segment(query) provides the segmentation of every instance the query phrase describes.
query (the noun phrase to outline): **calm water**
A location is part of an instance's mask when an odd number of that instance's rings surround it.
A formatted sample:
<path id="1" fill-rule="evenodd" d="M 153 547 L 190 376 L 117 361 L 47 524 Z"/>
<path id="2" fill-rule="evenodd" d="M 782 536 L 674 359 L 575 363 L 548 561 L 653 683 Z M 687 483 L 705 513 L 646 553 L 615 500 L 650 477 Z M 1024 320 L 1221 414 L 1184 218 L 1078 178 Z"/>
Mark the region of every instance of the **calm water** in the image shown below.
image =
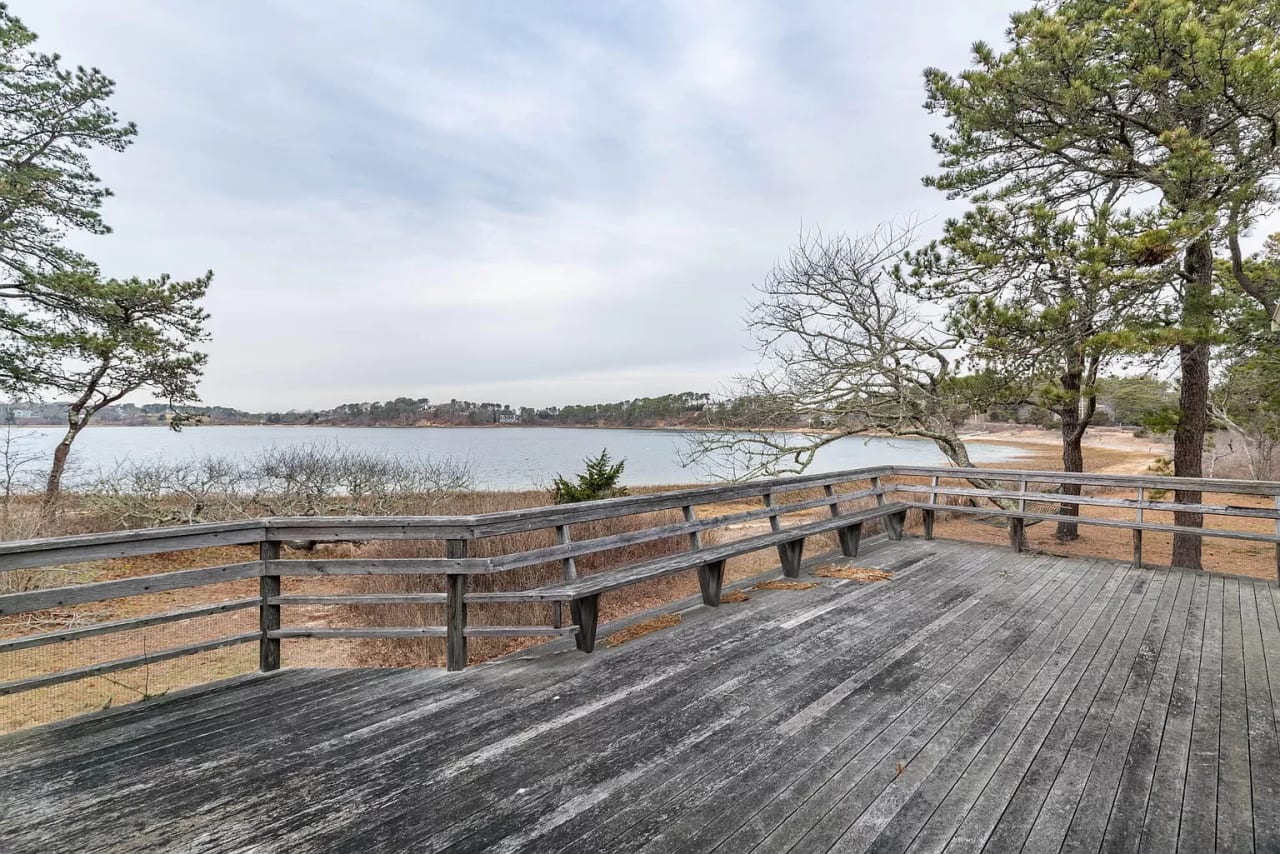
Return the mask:
<path id="1" fill-rule="evenodd" d="M 706 474 L 679 466 L 678 456 L 690 435 L 682 432 L 580 428 L 364 428 L 244 426 L 189 427 L 178 433 L 158 427 L 90 427 L 78 439 L 72 453 L 73 470 L 83 473 L 114 465 L 119 460 L 169 459 L 178 460 L 209 455 L 235 457 L 250 455 L 268 447 L 316 443 L 334 444 L 355 448 L 469 461 L 479 488 L 498 489 L 542 488 L 558 473 L 570 474 L 581 470 L 583 459 L 607 447 L 614 458 L 626 458 L 625 482 L 630 485 L 689 483 L 710 479 Z M 810 472 L 822 472 L 896 463 L 921 465 L 944 464 L 946 459 L 928 440 L 846 437 L 820 450 Z M 25 449 L 51 451 L 62 433 L 59 428 L 14 428 L 13 437 Z M 975 442 L 970 449 L 975 462 L 995 462 L 1017 456 L 1021 451 L 1011 446 Z M 39 463 L 26 470 L 34 473 Z"/>

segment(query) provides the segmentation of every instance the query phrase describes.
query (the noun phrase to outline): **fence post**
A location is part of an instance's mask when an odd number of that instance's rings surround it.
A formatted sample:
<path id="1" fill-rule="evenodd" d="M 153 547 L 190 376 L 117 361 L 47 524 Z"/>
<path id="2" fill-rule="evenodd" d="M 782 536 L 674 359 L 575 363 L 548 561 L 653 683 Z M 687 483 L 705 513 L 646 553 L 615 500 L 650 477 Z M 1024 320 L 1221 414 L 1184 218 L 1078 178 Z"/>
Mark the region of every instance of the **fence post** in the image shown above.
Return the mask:
<path id="1" fill-rule="evenodd" d="M 447 669 L 451 671 L 459 671 L 465 669 L 467 662 L 467 641 L 465 633 L 467 622 L 467 612 L 465 598 L 467 575 L 462 573 L 446 573 L 447 594 L 446 605 L 446 647 Z M 464 559 L 467 554 L 467 540 L 451 539 L 446 542 L 447 557 L 451 559 Z"/>
<path id="2" fill-rule="evenodd" d="M 837 528 L 836 531 L 842 555 L 848 557 L 853 557 L 857 555 L 861 524 L 860 523 L 847 527 Z M 843 515 L 840 510 L 838 501 L 828 505 L 832 518 Z M 825 497 L 834 498 L 834 487 L 827 484 L 824 488 Z"/>
<path id="3" fill-rule="evenodd" d="M 838 502 L 833 502 L 827 506 L 829 506 L 830 515 L 834 518 L 841 515 Z M 829 484 L 824 486 L 824 495 L 829 499 L 834 497 L 834 489 L 833 485 Z"/>
<path id="4" fill-rule="evenodd" d="M 568 582 L 577 578 L 576 563 L 574 557 L 567 557 L 562 560 L 562 577 Z M 563 620 L 562 602 L 556 601 L 551 604 L 552 624 L 555 628 L 561 628 Z M 567 545 L 572 541 L 567 525 L 560 525 L 555 528 L 556 545 Z"/>
<path id="5" fill-rule="evenodd" d="M 1023 551 L 1025 543 L 1025 519 L 1021 517 L 1009 517 L 1009 536 L 1010 544 L 1015 552 Z M 1018 509 L 1019 513 L 1025 513 L 1026 505 L 1026 499 L 1021 497 L 1018 501 Z M 1028 481 L 1024 478 L 1019 481 L 1019 492 L 1025 493 Z"/>
<path id="6" fill-rule="evenodd" d="M 259 579 L 260 594 L 259 619 L 261 636 L 259 642 L 259 668 L 261 672 L 277 671 L 281 665 L 280 639 L 270 635 L 281 628 L 281 606 L 270 601 L 281 594 L 281 580 L 271 567 L 271 562 L 280 559 L 280 543 L 264 540 L 259 543 L 260 559 L 263 563 L 263 573 Z"/>
<path id="7" fill-rule="evenodd" d="M 777 514 L 769 515 L 770 526 L 772 531 L 777 532 L 781 530 L 781 526 Z M 766 508 L 774 508 L 773 492 L 767 492 L 763 494 L 763 501 Z"/>
<path id="8" fill-rule="evenodd" d="M 1133 567 L 1140 570 L 1143 565 L 1143 531 L 1141 527 L 1134 527 L 1133 532 Z M 1136 523 L 1140 526 L 1144 520 L 1144 505 L 1146 498 L 1146 489 L 1140 485 L 1137 489 L 1137 497 L 1138 505 L 1136 511 Z"/>
<path id="9" fill-rule="evenodd" d="M 922 510 L 922 518 L 925 540 L 934 540 L 935 510 L 932 506 Z M 936 491 L 939 484 L 939 477 L 935 474 L 931 479 L 931 490 L 929 494 L 929 504 L 934 506 L 937 502 L 937 495 Z"/>
<path id="10" fill-rule="evenodd" d="M 696 513 L 693 505 L 686 505 L 682 507 L 682 514 L 686 523 L 693 523 L 697 521 Z M 695 530 L 688 533 L 690 549 L 695 551 L 701 548 L 701 540 L 699 531 Z"/>

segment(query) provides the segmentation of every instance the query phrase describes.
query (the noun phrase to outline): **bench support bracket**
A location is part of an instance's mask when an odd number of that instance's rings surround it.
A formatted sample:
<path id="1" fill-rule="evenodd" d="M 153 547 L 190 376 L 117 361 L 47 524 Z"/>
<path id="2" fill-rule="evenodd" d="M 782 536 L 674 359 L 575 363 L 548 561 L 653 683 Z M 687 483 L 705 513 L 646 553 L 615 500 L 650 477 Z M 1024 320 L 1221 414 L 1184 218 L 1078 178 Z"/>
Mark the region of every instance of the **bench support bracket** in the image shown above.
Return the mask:
<path id="1" fill-rule="evenodd" d="M 861 523 L 837 529 L 837 533 L 842 554 L 846 557 L 856 557 L 859 549 L 862 525 Z"/>
<path id="2" fill-rule="evenodd" d="M 925 540 L 934 540 L 934 534 L 935 511 L 931 509 L 923 509 L 922 516 L 924 535 Z"/>
<path id="3" fill-rule="evenodd" d="M 777 546 L 784 575 L 789 578 L 799 578 L 804 542 L 803 538 L 793 541 L 781 543 Z"/>
<path id="4" fill-rule="evenodd" d="M 890 540 L 897 541 L 903 539 L 903 531 L 905 523 L 906 510 L 896 512 L 885 517 L 885 524 L 887 533 Z"/>
<path id="5" fill-rule="evenodd" d="M 719 606 L 721 599 L 725 561 L 721 560 L 698 566 L 698 575 L 703 604 L 713 607 Z"/>
<path id="6" fill-rule="evenodd" d="M 572 600 L 570 604 L 570 609 L 573 620 L 577 627 L 575 638 L 577 647 L 580 651 L 588 653 L 592 652 L 594 648 L 598 623 L 598 610 L 599 594 Z"/>

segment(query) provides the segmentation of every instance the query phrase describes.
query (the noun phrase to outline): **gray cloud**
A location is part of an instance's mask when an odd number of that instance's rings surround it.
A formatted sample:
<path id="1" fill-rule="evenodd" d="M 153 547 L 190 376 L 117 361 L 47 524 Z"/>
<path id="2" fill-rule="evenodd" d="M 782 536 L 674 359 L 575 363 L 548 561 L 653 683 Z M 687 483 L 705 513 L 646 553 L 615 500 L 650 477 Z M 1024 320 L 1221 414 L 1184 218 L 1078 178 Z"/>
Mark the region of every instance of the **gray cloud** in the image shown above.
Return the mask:
<path id="1" fill-rule="evenodd" d="M 331 2 L 175 3 L 162 0 L 14 2 L 14 10 L 69 62 L 98 65 L 118 80 L 118 112 L 140 124 L 140 140 L 127 154 L 98 157 L 99 173 L 117 193 L 105 212 L 116 233 L 79 242 L 111 274 L 218 273 L 209 302 L 214 338 L 202 395 L 208 401 L 248 407 L 319 406 L 398 395 L 497 399 L 521 405 L 609 399 L 717 386 L 753 361 L 741 322 L 750 289 L 805 224 L 854 231 L 912 211 L 938 220 L 956 209 L 919 182 L 935 165 L 927 135 L 939 122 L 922 111 L 922 67 L 961 67 L 974 39 L 998 40 L 1013 2 L 914 0 L 899 4 L 830 2 L 510 3 Z"/>

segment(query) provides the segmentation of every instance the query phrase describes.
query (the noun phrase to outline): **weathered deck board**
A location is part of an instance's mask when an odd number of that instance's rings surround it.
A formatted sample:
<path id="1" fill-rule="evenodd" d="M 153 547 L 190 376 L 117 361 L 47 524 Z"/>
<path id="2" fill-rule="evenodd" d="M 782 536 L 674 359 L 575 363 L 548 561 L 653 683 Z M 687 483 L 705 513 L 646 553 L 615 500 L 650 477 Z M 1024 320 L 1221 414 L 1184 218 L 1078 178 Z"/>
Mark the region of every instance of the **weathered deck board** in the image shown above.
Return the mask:
<path id="1" fill-rule="evenodd" d="M 1223 662 L 1222 643 L 1224 578 L 1212 578 L 1206 596 L 1206 617 L 1202 642 L 1199 680 L 1195 706 L 1190 755 L 1186 771 L 1177 850 L 1190 852 L 1212 850 L 1215 846 L 1218 784 L 1219 746 Z"/>
<path id="2" fill-rule="evenodd" d="M 1035 750 L 1031 744 L 1020 744 L 1024 732 L 1044 732 L 1044 728 L 1028 724 L 1060 711 L 1065 696 L 1083 673 L 1123 603 L 1134 580 L 1121 571 L 1108 577 L 1106 586 L 1090 605 L 1085 617 L 1076 624 L 1075 631 L 1084 632 L 1077 644 L 1061 647 L 1054 657 L 1064 665 L 1043 668 L 1035 676 L 1034 688 L 1005 709 L 994 704 L 988 705 L 977 725 L 971 727 L 956 746 L 920 779 L 909 782 L 901 797 L 904 804 L 888 818 L 876 838 L 863 833 L 864 847 L 882 851 L 902 851 L 910 848 L 941 847 L 947 838 L 917 838 L 926 823 L 952 831 L 986 791 L 1000 791 L 999 804 L 1007 803 L 1009 789 L 1015 786 L 1020 775 L 1012 776 L 1008 770 L 1000 777 L 1001 764 L 1020 747 L 1023 754 Z"/>
<path id="3" fill-rule="evenodd" d="M 877 677 L 890 676 L 885 670 L 913 662 L 922 667 L 939 648 L 935 641 L 939 630 L 953 622 L 970 620 L 979 612 L 976 599 L 948 591 L 944 607 L 935 606 L 935 619 L 920 621 L 913 606 L 909 619 L 904 613 L 872 632 L 865 633 L 855 644 L 853 651 L 830 657 L 831 667 L 817 679 L 811 673 L 797 682 L 789 679 L 782 701 L 755 718 L 767 725 L 736 726 L 729 736 L 716 740 L 700 759 L 676 765 L 676 772 L 660 768 L 630 783 L 618 793 L 629 805 L 621 811 L 605 802 L 563 824 L 547 841 L 583 850 L 613 847 L 619 838 L 644 839 L 648 826 L 669 802 L 686 805 L 706 798 L 719 799 L 719 787 L 736 778 L 749 788 L 753 785 L 743 778 L 797 762 L 794 756 L 774 757 L 780 741 L 777 734 L 810 731 L 809 717 L 853 695 L 857 686 Z M 612 812 L 606 823 L 598 820 L 602 812 Z M 660 809 L 646 808 L 650 803 Z"/>
<path id="4" fill-rule="evenodd" d="M 1060 680 L 1056 703 L 1040 710 L 1025 728 L 990 780 L 978 792 L 967 776 L 955 785 L 909 844 L 920 850 L 938 850 L 954 841 L 957 850 L 967 845 L 974 851 L 984 846 L 993 851 L 1019 850 L 1029 833 L 1106 676 L 1152 589 L 1159 590 L 1145 573 L 1127 573 L 1118 595 L 1122 606 L 1106 632 L 1098 632 L 1100 642 L 1094 652 L 1084 660 L 1078 681 Z"/>
<path id="5" fill-rule="evenodd" d="M 824 579 L 810 591 L 755 591 L 747 603 L 686 610 L 679 626 L 585 656 L 560 639 L 513 658 L 451 674 L 436 670 L 283 671 L 236 680 L 0 739 L 0 850 L 207 851 L 545 850 L 676 851 L 1135 850 L 1274 849 L 1280 839 L 1280 742 L 1275 711 L 1280 689 L 1280 597 L 1274 585 L 1177 571 L 1136 570 L 1112 561 L 1067 559 L 954 542 L 910 540 L 866 544 L 857 565 L 890 568 L 894 579 L 870 585 Z"/>

